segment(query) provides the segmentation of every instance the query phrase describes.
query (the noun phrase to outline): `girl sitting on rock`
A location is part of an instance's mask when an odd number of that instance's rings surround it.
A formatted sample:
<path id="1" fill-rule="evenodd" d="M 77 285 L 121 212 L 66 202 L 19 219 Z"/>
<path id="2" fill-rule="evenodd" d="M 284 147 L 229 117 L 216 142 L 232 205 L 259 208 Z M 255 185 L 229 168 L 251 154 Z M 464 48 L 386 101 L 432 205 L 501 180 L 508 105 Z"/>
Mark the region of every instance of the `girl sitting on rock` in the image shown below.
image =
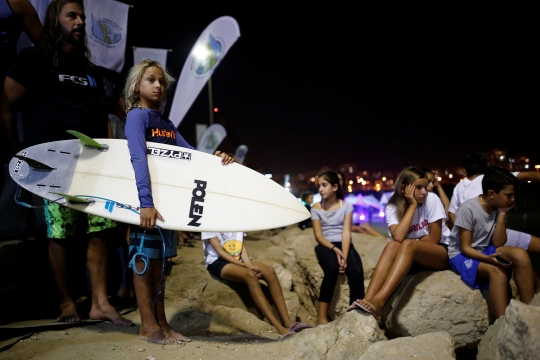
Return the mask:
<path id="1" fill-rule="evenodd" d="M 447 269 L 449 260 L 448 255 L 448 237 L 450 233 L 444 222 L 446 217 L 444 206 L 437 195 L 427 190 L 429 180 L 426 174 L 420 169 L 416 167 L 407 167 L 399 175 L 395 186 L 395 190 L 386 207 L 386 220 L 392 241 L 387 244 L 380 257 L 370 281 L 365 297 L 352 303 L 347 310 L 359 309 L 371 314 L 378 320 L 383 307 L 391 295 L 414 265 L 419 270 L 425 268 L 432 270 L 442 270 Z"/>
<path id="2" fill-rule="evenodd" d="M 204 257 L 207 269 L 210 274 L 219 279 L 246 284 L 251 295 L 257 307 L 278 333 L 284 337 L 313 326 L 300 322 L 294 322 L 290 319 L 279 280 L 273 267 L 258 262 L 252 261 L 243 242 L 243 232 L 235 232 L 218 233 L 214 232 L 202 232 L 201 237 L 203 241 Z M 270 305 L 263 292 L 259 279 L 263 279 L 267 284 L 273 301 L 277 309 L 281 322 L 274 314 Z"/>
<path id="3" fill-rule="evenodd" d="M 314 204 L 311 210 L 313 231 L 318 244 L 315 249 L 317 258 L 324 273 L 319 296 L 317 324 L 328 324 L 328 311 L 339 275 L 346 274 L 349 282 L 351 302 L 358 298 L 362 298 L 364 294 L 362 260 L 352 244 L 351 231 L 353 207 L 350 203 L 343 201 L 343 192 L 336 172 L 328 170 L 317 174 L 317 184 L 322 200 Z"/>

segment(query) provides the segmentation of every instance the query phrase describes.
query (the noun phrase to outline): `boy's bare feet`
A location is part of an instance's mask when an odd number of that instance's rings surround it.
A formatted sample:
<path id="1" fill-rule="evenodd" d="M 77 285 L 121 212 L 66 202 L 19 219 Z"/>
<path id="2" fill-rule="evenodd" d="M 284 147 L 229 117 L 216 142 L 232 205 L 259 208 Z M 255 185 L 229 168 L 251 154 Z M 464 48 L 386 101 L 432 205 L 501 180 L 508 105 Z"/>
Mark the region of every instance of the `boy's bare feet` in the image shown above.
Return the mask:
<path id="1" fill-rule="evenodd" d="M 157 344 L 166 345 L 173 345 L 178 344 L 178 340 L 166 334 L 162 329 L 158 328 L 148 332 L 143 331 L 142 326 L 138 336 L 142 340 L 152 342 Z"/>
<path id="2" fill-rule="evenodd" d="M 181 342 L 191 342 L 192 340 L 188 337 L 181 334 L 181 333 L 170 327 L 167 329 L 169 330 L 165 329 L 163 330 L 168 336 L 173 338 Z"/>
<path id="3" fill-rule="evenodd" d="M 79 313 L 78 315 L 77 308 L 75 302 L 69 302 L 60 305 L 60 309 L 61 313 L 59 317 L 57 319 L 58 322 L 80 322 L 81 320 Z"/>
<path id="4" fill-rule="evenodd" d="M 99 320 L 108 320 L 112 322 L 117 325 L 122 325 L 131 326 L 134 324 L 130 320 L 126 319 L 120 315 L 112 305 L 108 304 L 101 306 L 93 306 L 89 314 L 90 319 Z"/>

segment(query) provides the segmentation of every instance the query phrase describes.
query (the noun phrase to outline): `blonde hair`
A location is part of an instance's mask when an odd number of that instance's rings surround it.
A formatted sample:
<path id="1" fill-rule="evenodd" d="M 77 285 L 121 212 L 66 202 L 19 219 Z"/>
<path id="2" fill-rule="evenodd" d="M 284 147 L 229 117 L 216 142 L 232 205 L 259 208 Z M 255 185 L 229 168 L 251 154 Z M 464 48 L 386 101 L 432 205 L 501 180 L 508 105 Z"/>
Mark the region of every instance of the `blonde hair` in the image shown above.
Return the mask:
<path id="1" fill-rule="evenodd" d="M 411 166 L 401 171 L 396 182 L 394 192 L 388 201 L 388 205 L 392 204 L 396 206 L 396 212 L 398 220 L 401 221 L 405 213 L 408 206 L 408 203 L 402 190 L 403 188 L 419 179 L 426 178 L 428 177 L 423 170 L 417 167 Z"/>
<path id="2" fill-rule="evenodd" d="M 127 76 L 123 94 L 125 99 L 126 109 L 126 114 L 135 107 L 140 107 L 139 86 L 144 72 L 150 67 L 157 67 L 162 73 L 165 80 L 165 93 L 160 101 L 157 111 L 162 112 L 167 102 L 167 91 L 171 85 L 175 80 L 163 66 L 159 61 L 149 59 L 145 59 L 132 67 Z"/>

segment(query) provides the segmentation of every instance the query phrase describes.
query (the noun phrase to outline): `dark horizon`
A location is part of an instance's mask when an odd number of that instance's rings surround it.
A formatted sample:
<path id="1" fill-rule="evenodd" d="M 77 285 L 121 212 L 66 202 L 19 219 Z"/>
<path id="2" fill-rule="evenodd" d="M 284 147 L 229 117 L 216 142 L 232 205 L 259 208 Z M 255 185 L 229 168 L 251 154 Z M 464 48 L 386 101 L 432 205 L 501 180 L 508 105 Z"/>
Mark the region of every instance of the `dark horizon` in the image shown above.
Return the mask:
<path id="1" fill-rule="evenodd" d="M 505 150 L 512 156 L 529 156 L 534 163 L 540 160 L 535 134 L 527 127 L 536 113 L 531 90 L 536 73 L 532 53 L 533 35 L 528 22 L 515 14 L 513 8 L 442 8 L 395 7 L 381 11 L 337 8 L 310 9 L 309 13 L 276 7 L 265 9 L 264 13 L 248 7 L 237 8 L 221 4 L 201 12 L 182 12 L 162 11 L 169 7 L 163 0 L 149 1 L 124 1 L 135 6 L 129 10 L 125 71 L 132 65 L 132 46 L 173 49 L 168 55 L 167 67 L 177 80 L 189 52 L 199 35 L 214 20 L 223 15 L 232 16 L 239 24 L 241 36 L 228 52 L 212 76 L 214 106 L 221 109 L 214 122 L 223 122 L 228 134 L 219 149 L 232 152 L 241 144 L 248 145 L 247 165 L 265 172 L 282 173 L 299 173 L 327 166 L 336 167 L 344 163 L 351 163 L 369 171 L 401 169 L 410 165 L 435 168 L 459 166 L 464 155 L 473 151 L 486 152 L 494 148 Z M 208 91 L 205 86 L 180 124 L 179 130 L 191 144 L 195 146 L 195 123 L 209 124 Z M 146 25 L 145 19 L 154 19 L 159 26 Z"/>

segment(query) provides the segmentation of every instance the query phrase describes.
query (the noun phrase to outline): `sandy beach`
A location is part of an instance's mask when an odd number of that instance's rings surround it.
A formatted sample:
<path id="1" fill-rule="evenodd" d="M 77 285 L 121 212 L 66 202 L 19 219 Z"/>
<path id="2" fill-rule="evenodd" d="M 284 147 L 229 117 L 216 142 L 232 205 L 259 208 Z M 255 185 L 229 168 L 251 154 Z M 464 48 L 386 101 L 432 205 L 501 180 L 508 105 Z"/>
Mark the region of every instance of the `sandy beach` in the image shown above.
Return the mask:
<path id="1" fill-rule="evenodd" d="M 50 320 L 28 321 L 21 324 L 22 329 L 13 329 L 14 336 L 0 341 L 0 359 L 110 359 L 280 359 L 289 354 L 294 343 L 287 338 L 280 340 L 280 336 L 273 331 L 261 336 L 251 335 L 234 328 L 215 322 L 210 315 L 188 308 L 175 292 L 169 290 L 166 294 L 166 309 L 170 324 L 192 339 L 192 342 L 163 346 L 139 340 L 138 335 L 140 320 L 139 312 L 135 310 L 124 316 L 132 321 L 136 325 L 130 327 L 118 326 L 106 321 L 98 322 L 87 322 L 74 326 L 67 324 L 55 324 Z M 271 263 L 281 256 L 280 250 L 269 241 L 270 240 L 244 240 L 253 258 L 262 262 Z M 193 247 L 182 247 L 178 249 L 182 264 L 190 264 L 195 267 L 203 263 L 202 243 L 198 240 Z M 170 287 L 181 274 L 175 265 L 166 285 Z M 310 318 L 300 320 L 313 323 Z"/>

